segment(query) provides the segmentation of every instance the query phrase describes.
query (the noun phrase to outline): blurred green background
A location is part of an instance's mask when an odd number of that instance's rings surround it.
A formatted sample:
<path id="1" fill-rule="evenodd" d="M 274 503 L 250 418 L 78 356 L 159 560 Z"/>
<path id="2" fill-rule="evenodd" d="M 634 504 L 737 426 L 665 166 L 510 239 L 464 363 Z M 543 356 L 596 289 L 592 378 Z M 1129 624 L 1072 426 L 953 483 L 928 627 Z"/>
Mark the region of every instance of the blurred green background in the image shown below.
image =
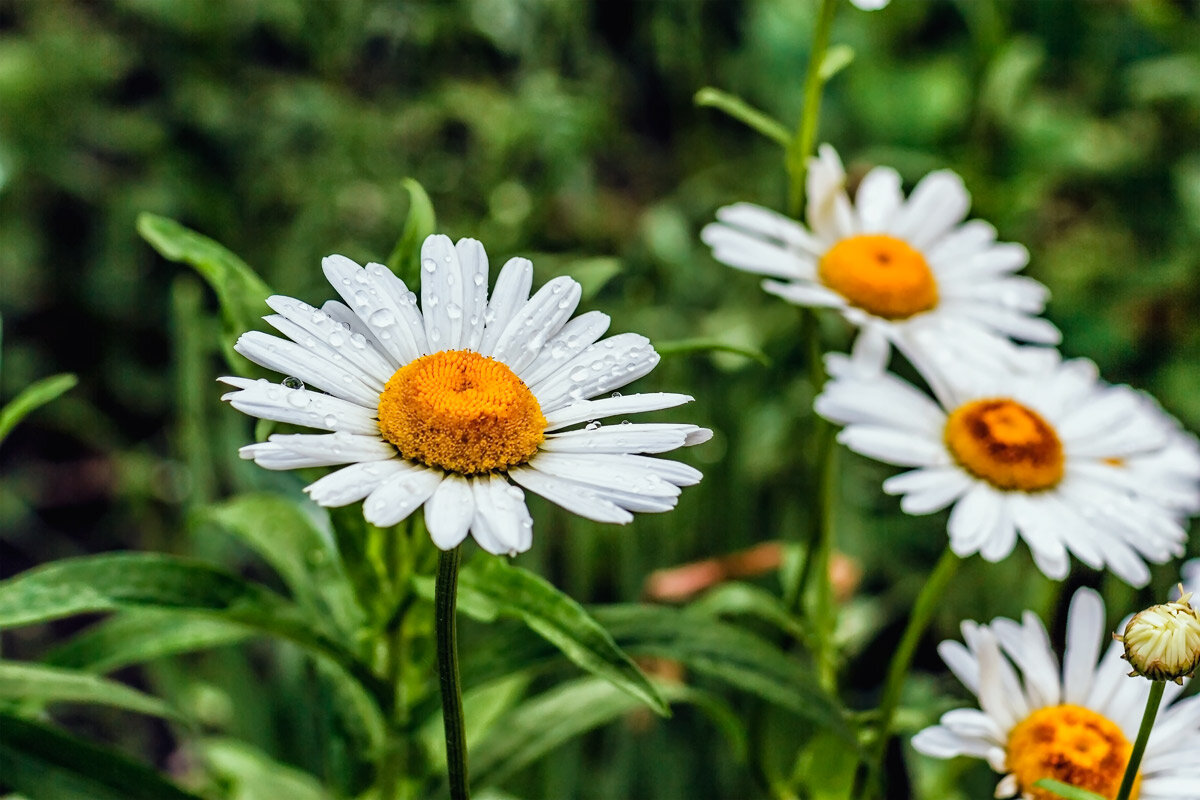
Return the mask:
<path id="1" fill-rule="evenodd" d="M 52 372 L 78 372 L 81 385 L 32 417 L 5 442 L 0 500 L 0 578 L 59 557 L 123 548 L 198 554 L 265 578 L 267 570 L 213 531 L 188 523 L 190 509 L 232 493 L 261 487 L 299 495 L 303 475 L 269 473 L 237 460 L 235 449 L 253 438 L 253 422 L 219 403 L 216 303 L 198 277 L 158 257 L 134 232 L 139 211 L 171 216 L 240 253 L 276 291 L 318 304 L 332 295 L 319 272 L 320 257 L 336 251 L 361 261 L 386 259 L 407 213 L 406 176 L 428 189 L 443 233 L 480 238 L 496 265 L 514 254 L 532 257 L 539 283 L 558 273 L 576 274 L 590 291 L 584 305 L 610 313 L 614 331 L 638 330 L 656 342 L 703 337 L 763 350 L 772 366 L 728 353 L 672 355 L 637 388 L 691 392 L 698 401 L 673 417 L 714 427 L 716 440 L 685 455 L 707 474 L 672 514 L 613 529 L 580 521 L 535 500 L 535 548 L 519 560 L 584 602 L 636 601 L 651 570 L 804 533 L 812 399 L 796 310 L 760 292 L 755 278 L 716 264 L 696 236 L 718 206 L 744 199 L 780 208 L 787 188 L 779 148 L 717 112 L 693 106 L 693 92 L 708 84 L 737 94 L 791 126 L 797 117 L 816 3 L 794 0 L 470 0 L 458 3 L 264 0 L 0 0 L 0 267 L 4 337 L 0 400 Z M 1107 378 L 1148 390 L 1194 431 L 1200 417 L 1200 2 L 897 0 L 878 14 L 842 8 L 832 36 L 857 57 L 827 88 L 820 137 L 839 148 L 853 176 L 880 162 L 897 166 L 909 185 L 934 167 L 960 171 L 973 195 L 973 211 L 1033 253 L 1028 272 L 1053 291 L 1047 315 L 1064 331 L 1064 354 L 1094 358 Z M 668 723 L 640 717 L 569 746 L 509 781 L 518 797 L 754 797 L 751 781 L 704 718 L 684 708 Z M 944 518 L 906 519 L 878 487 L 888 470 L 841 452 L 840 546 L 861 562 L 864 580 L 852 607 L 850 687 L 868 704 L 912 597 L 945 541 Z M 304 663 L 288 649 L 261 644 L 157 664 L 121 677 L 171 698 L 213 731 L 238 735 L 284 762 L 317 771 Z M 957 620 L 1060 608 L 1062 591 L 1039 578 L 1023 550 L 1000 566 L 969 561 L 918 666 L 939 674 L 932 641 L 953 634 Z M 155 723 L 82 714 L 67 723 L 181 775 L 191 770 L 180 733 Z M 8 633 L 5 657 L 36 658 L 73 627 Z M 936 713 L 935 690 L 959 691 L 950 680 L 917 681 L 913 702 Z M 1134 596 L 1109 580 L 1110 617 L 1118 618 Z M 941 773 L 917 773 L 930 796 L 948 796 Z M 991 791 L 986 767 L 973 771 L 964 792 Z M 1156 571 L 1156 596 L 1177 579 L 1169 565 Z M 847 332 L 826 319 L 830 345 L 845 346 Z M 1081 568 L 1071 582 L 1102 582 Z"/>

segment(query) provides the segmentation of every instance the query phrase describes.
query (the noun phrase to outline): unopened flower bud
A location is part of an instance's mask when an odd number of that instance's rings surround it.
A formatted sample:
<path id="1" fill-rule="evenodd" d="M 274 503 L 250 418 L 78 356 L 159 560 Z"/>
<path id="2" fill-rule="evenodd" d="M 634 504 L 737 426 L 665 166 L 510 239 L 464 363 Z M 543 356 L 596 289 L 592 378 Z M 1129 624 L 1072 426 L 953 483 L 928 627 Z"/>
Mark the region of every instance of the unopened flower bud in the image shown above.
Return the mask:
<path id="1" fill-rule="evenodd" d="M 1123 657 L 1133 669 L 1129 676 L 1140 675 L 1155 681 L 1173 680 L 1182 684 L 1182 679 L 1192 674 L 1200 664 L 1200 614 L 1188 604 L 1192 593 L 1183 593 L 1181 585 L 1181 597 L 1175 601 L 1153 606 L 1135 615 L 1126 626 L 1123 634 L 1113 636 L 1124 644 L 1125 653 Z"/>

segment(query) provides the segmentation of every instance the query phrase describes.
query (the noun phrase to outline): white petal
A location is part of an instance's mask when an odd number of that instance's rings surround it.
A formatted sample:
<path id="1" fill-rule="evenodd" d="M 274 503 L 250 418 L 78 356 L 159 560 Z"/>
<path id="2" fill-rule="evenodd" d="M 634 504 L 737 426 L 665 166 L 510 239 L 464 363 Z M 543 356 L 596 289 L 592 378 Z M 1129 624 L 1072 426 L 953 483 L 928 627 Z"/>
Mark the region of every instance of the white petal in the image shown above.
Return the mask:
<path id="1" fill-rule="evenodd" d="M 909 242 L 915 249 L 922 250 L 929 246 L 960 222 L 966 215 L 970 202 L 969 195 L 960 177 L 951 171 L 943 170 L 928 174 L 918 183 L 906 203 L 889 225 L 888 232 Z"/>
<path id="2" fill-rule="evenodd" d="M 483 246 L 477 239 L 463 238 L 456 243 L 456 249 L 462 269 L 463 291 L 463 309 L 464 329 L 461 342 L 462 348 L 477 351 L 484 332 L 484 319 L 486 314 L 489 270 L 489 261 Z"/>
<path id="3" fill-rule="evenodd" d="M 803 307 L 826 308 L 845 308 L 846 300 L 840 295 L 818 284 L 805 282 L 783 283 L 777 281 L 767 280 L 762 283 L 763 290 L 779 297 L 795 305 Z"/>
<path id="4" fill-rule="evenodd" d="M 370 461 L 381 461 L 397 457 L 395 449 L 377 436 L 361 436 L 341 432 L 330 434 L 308 434 L 272 435 L 266 443 L 257 443 L 240 448 L 239 453 L 243 459 L 251 459 L 264 468 L 277 470 L 334 465 Z"/>
<path id="5" fill-rule="evenodd" d="M 356 463 L 331 473 L 306 487 L 305 491 L 315 503 L 327 507 L 340 507 L 364 499 L 384 481 L 397 474 L 410 471 L 411 467 L 399 458 L 383 461 Z"/>
<path id="6" fill-rule="evenodd" d="M 436 234 L 427 237 L 422 245 L 421 256 L 421 310 L 423 317 L 425 334 L 432 352 L 461 349 L 464 326 L 464 277 L 457 251 L 448 236 Z"/>
<path id="7" fill-rule="evenodd" d="M 623 333 L 600 341 L 590 346 L 552 375 L 535 385 L 530 386 L 544 413 L 549 413 L 580 400 L 611 392 L 649 373 L 659 361 L 659 357 L 646 337 L 631 333 Z"/>
<path id="8" fill-rule="evenodd" d="M 547 431 L 553 431 L 573 424 L 620 415 L 654 411 L 678 406 L 693 400 L 691 396 L 681 394 L 661 393 L 647 393 L 579 401 L 563 407 L 551 413 L 545 415 L 547 422 Z"/>
<path id="9" fill-rule="evenodd" d="M 385 481 L 368 496 L 363 506 L 364 517 L 370 522 L 381 527 L 388 527 L 399 522 L 407 517 L 430 497 L 443 479 L 444 475 L 442 471 L 413 465 L 411 469 L 393 476 Z"/>
<path id="10" fill-rule="evenodd" d="M 461 543 L 467 536 L 475 511 L 474 496 L 470 482 L 460 474 L 448 473 L 430 496 L 425 502 L 424 509 L 425 522 L 433 542 L 439 549 L 449 550 Z"/>
<path id="11" fill-rule="evenodd" d="M 513 555 L 528 550 L 532 542 L 532 522 L 521 489 L 511 484 L 499 475 L 480 476 L 472 481 L 475 503 L 475 515 L 471 526 L 474 537 L 481 547 L 491 553 Z"/>
<path id="12" fill-rule="evenodd" d="M 498 338 L 491 355 L 496 359 L 505 363 L 515 372 L 519 374 L 535 360 L 546 344 L 564 325 L 576 308 L 582 293 L 581 284 L 566 276 L 559 276 L 546 283 L 513 317 Z"/>
<path id="13" fill-rule="evenodd" d="M 508 470 L 508 476 L 525 488 L 578 515 L 595 521 L 624 524 L 632 521 L 633 515 L 595 492 L 571 481 L 554 476 L 526 466 L 522 466 Z"/>
<path id="14" fill-rule="evenodd" d="M 379 431 L 374 408 L 365 408 L 359 404 L 303 389 L 285 387 L 263 379 L 256 380 L 229 377 L 220 379 L 240 390 L 224 394 L 221 398 L 243 413 L 264 419 L 333 431 L 344 431 L 351 434 L 378 435 Z"/>
<path id="15" fill-rule="evenodd" d="M 993 522 L 1001 506 L 1001 497 L 989 486 L 980 482 L 976 482 L 955 505 L 948 520 L 948 530 L 950 537 L 950 547 L 958 556 L 965 557 L 979 550 L 993 528 Z"/>
<path id="16" fill-rule="evenodd" d="M 534 360 L 524 368 L 515 373 L 528 385 L 533 385 L 542 381 L 551 376 L 586 348 L 597 341 L 607 330 L 611 321 L 608 315 L 598 311 L 588 311 L 568 321 L 542 348 Z"/>
<path id="17" fill-rule="evenodd" d="M 894 465 L 916 467 L 945 465 L 951 460 L 940 442 L 912 433 L 879 426 L 865 425 L 853 425 L 840 432 L 837 437 L 838 441 L 857 453 Z"/>
<path id="18" fill-rule="evenodd" d="M 711 223 L 702 229 L 700 239 L 712 248 L 714 259 L 737 269 L 750 273 L 790 279 L 812 279 L 815 274 L 815 265 L 810 254 L 795 251 L 775 242 L 765 240 L 758 234 L 749 234 L 726 225 Z"/>
<path id="19" fill-rule="evenodd" d="M 550 475 L 595 487 L 633 493 L 650 497 L 677 497 L 681 491 L 679 487 L 649 471 L 631 467 L 623 469 L 618 459 L 565 453 L 557 453 L 541 451 L 528 462 L 530 467 Z"/>
<path id="20" fill-rule="evenodd" d="M 856 209 L 859 215 L 861 228 L 864 233 L 876 233 L 886 231 L 886 226 L 903 202 L 900 176 L 894 169 L 887 167 L 876 167 L 869 171 L 859 184 L 855 200 Z"/>
<path id="21" fill-rule="evenodd" d="M 379 264 L 370 264 L 364 269 L 351 260 L 338 254 L 323 258 L 322 266 L 327 279 L 398 366 L 405 364 L 429 352 L 422 319 L 416 307 L 416 297 L 387 267 Z"/>
<path id="22" fill-rule="evenodd" d="M 266 299 L 269 306 L 307 334 L 315 338 L 344 359 L 375 379 L 374 383 L 366 381 L 371 387 L 381 389 L 395 370 L 395 366 L 383 353 L 376 349 L 374 339 L 369 341 L 346 323 L 324 311 L 292 298 L 277 295 Z M 301 339 L 281 329 L 295 341 L 302 343 Z M 351 317 L 358 321 L 346 306 L 342 306 Z"/>
<path id="23" fill-rule="evenodd" d="M 777 241 L 795 250 L 805 251 L 810 255 L 819 255 L 825 248 L 804 227 L 794 220 L 775 211 L 749 203 L 739 203 L 720 208 L 716 213 L 717 219 L 729 225 L 755 233 L 764 238 Z"/>
<path id="24" fill-rule="evenodd" d="M 702 430 L 696 425 L 661 423 L 624 424 L 592 427 L 582 430 L 548 434 L 540 448 L 546 452 L 593 453 L 661 453 L 685 446 L 689 437 Z"/>
<path id="25" fill-rule="evenodd" d="M 1063 702 L 1080 706 L 1086 702 L 1092 687 L 1093 675 L 1104 634 L 1104 623 L 1105 613 L 1103 601 L 1098 593 L 1088 588 L 1081 588 L 1074 593 L 1068 610 L 1063 672 Z"/>
<path id="26" fill-rule="evenodd" d="M 528 259 L 515 257 L 505 263 L 499 273 L 484 317 L 485 327 L 479 346 L 479 353 L 486 356 L 491 356 L 496 343 L 511 319 L 528 299 L 532 283 L 533 269 L 532 264 Z"/>
<path id="27" fill-rule="evenodd" d="M 298 379 L 304 383 L 321 389 L 339 398 L 353 402 L 365 407 L 373 407 L 378 401 L 378 392 L 365 384 L 354 374 L 333 363 L 314 355 L 298 344 L 257 331 L 251 331 L 241 335 L 235 345 L 235 350 L 254 362 L 264 367 Z"/>

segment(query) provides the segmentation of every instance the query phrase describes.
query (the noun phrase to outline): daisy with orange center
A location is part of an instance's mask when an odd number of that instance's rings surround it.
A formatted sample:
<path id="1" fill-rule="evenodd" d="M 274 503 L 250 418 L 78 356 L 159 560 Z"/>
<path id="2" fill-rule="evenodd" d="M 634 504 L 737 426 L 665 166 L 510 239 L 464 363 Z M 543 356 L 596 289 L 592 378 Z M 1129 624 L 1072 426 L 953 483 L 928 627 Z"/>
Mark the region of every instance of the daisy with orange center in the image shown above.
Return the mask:
<path id="1" fill-rule="evenodd" d="M 1052 779 L 1114 799 L 1128 763 L 1150 686 L 1149 681 L 1127 678 L 1120 643 L 1111 644 L 1097 665 L 1102 643 L 1107 640 L 1103 600 L 1091 589 L 1078 590 L 1068 612 L 1065 652 L 1061 672 L 1043 623 L 1030 611 L 1019 622 L 999 617 L 987 626 L 967 621 L 962 624 L 964 643 L 944 641 L 938 650 L 949 669 L 979 700 L 979 709 L 956 709 L 941 716 L 940 724 L 922 730 L 911 740 L 916 751 L 937 758 L 967 756 L 984 759 L 1002 776 L 994 796 L 1052 800 L 1056 795 L 1035 787 L 1037 780 Z M 1200 697 L 1172 703 L 1183 687 L 1167 684 L 1166 701 L 1150 737 L 1131 796 L 1143 800 L 1182 800 L 1200 797 L 1200 759 L 1196 759 L 1196 743 L 1200 733 Z"/>
<path id="2" fill-rule="evenodd" d="M 1057 344 L 1060 333 L 1040 317 L 1047 295 L 1045 287 L 1029 278 L 1015 275 L 1028 261 L 1028 252 L 1021 245 L 997 242 L 995 228 L 980 220 L 964 222 L 971 200 L 960 178 L 950 171 L 933 172 L 921 180 L 905 200 L 897 171 L 878 166 L 864 176 L 851 203 L 845 171 L 835 150 L 824 144 L 808 168 L 806 226 L 758 205 L 740 203 L 718 209 L 717 220 L 700 233 L 717 260 L 744 271 L 768 276 L 763 289 L 799 306 L 835 308 L 862 332 L 855 344 L 855 357 L 873 365 L 886 361 L 892 343 L 914 362 L 924 360 L 949 337 L 1004 355 L 1008 350 L 1007 337 L 1040 344 Z"/>
<path id="3" fill-rule="evenodd" d="M 326 434 L 273 435 L 269 441 L 242 448 L 241 455 L 271 470 L 348 464 L 307 487 L 308 494 L 323 506 L 341 506 L 362 500 L 365 518 L 378 526 L 394 525 L 422 506 L 432 541 L 446 551 L 470 535 L 489 553 L 519 553 L 531 547 L 532 523 L 521 486 L 591 520 L 627 524 L 636 512 L 662 512 L 674 507 L 682 487 L 696 483 L 701 474 L 689 466 L 649 456 L 708 440 L 712 432 L 693 425 L 664 423 L 603 425 L 597 420 L 674 407 L 692 400 L 688 395 L 661 393 L 622 395 L 613 392 L 651 371 L 659 358 L 646 338 L 629 332 L 602 339 L 610 318 L 596 310 L 572 317 L 581 295 L 581 286 L 568 277 L 556 277 L 531 296 L 532 264 L 518 257 L 504 264 L 489 298 L 488 259 L 480 242 L 431 235 L 422 246 L 421 301 L 383 264 L 359 265 L 339 255 L 323 261 L 325 275 L 343 299 L 315 308 L 295 299 L 274 295 L 267 302 L 277 313 L 264 318 L 287 339 L 249 331 L 235 346 L 248 359 L 323 391 L 238 378 L 222 378 L 238 390 L 224 396 L 237 409 L 258 417 L 331 432 Z"/>
<path id="4" fill-rule="evenodd" d="M 852 450 L 885 462 L 914 469 L 886 480 L 884 492 L 901 496 L 901 509 L 910 514 L 928 514 L 952 506 L 948 522 L 950 546 L 959 557 L 978 553 L 986 560 L 999 561 L 1012 552 L 1018 536 L 1027 543 L 1039 568 L 1049 577 L 1062 580 L 1070 569 L 1069 553 L 1095 569 L 1107 568 L 1132 585 L 1143 586 L 1150 576 L 1146 563 L 1161 563 L 1182 554 L 1186 535 L 1180 521 L 1197 511 L 1200 459 L 1195 438 L 1187 434 L 1149 398 L 1126 387 L 1101 383 L 1091 361 L 1061 362 L 1045 353 L 1034 356 L 1015 350 L 1016 366 L 992 362 L 985 368 L 960 362 L 953 371 L 921 374 L 936 393 L 936 400 L 890 373 L 865 370 L 842 355 L 827 358 L 831 379 L 814 403 L 818 414 L 845 427 L 837 438 Z"/>

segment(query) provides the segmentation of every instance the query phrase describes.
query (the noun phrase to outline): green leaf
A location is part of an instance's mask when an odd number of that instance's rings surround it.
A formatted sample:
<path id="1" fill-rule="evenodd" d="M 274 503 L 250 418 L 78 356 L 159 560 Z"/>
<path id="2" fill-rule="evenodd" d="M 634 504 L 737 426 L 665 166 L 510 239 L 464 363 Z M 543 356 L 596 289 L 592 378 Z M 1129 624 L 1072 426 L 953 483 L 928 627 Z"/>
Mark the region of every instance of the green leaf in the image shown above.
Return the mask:
<path id="1" fill-rule="evenodd" d="M 390 707 L 392 688 L 379 681 L 355 655 L 324 632 L 322 622 L 305 615 L 299 607 L 270 590 L 202 562 L 165 555 L 145 553 L 118 553 L 56 561 L 0 582 L 0 628 L 44 622 L 76 614 L 146 607 L 192 612 L 242 624 L 261 632 L 283 638 L 333 661 L 366 688 L 382 707 Z"/>
<path id="2" fill-rule="evenodd" d="M 223 528 L 266 560 L 281 577 L 299 603 L 319 615 L 328 615 L 343 634 L 350 639 L 364 622 L 364 615 L 356 600 L 339 555 L 332 541 L 319 530 L 310 516 L 294 501 L 279 495 L 262 493 L 241 495 L 221 504 L 206 507 L 197 512 L 196 519 L 211 522 Z"/>
<path id="3" fill-rule="evenodd" d="M 854 49 L 842 43 L 829 47 L 825 53 L 819 68 L 819 76 L 822 82 L 828 81 L 852 62 L 855 56 Z"/>
<path id="4" fill-rule="evenodd" d="M 97 746 L 42 724 L 0 712 L 0 774 L 8 788 L 35 800 L 201 800 L 197 796 L 183 790 L 153 770 L 111 749 Z"/>
<path id="5" fill-rule="evenodd" d="M 760 110 L 754 108 L 737 96 L 712 87 L 704 87 L 694 94 L 694 103 L 698 106 L 715 108 L 736 119 L 784 147 L 788 147 L 792 137 L 786 127 Z"/>
<path id="6" fill-rule="evenodd" d="M 668 607 L 636 605 L 614 605 L 594 609 L 595 618 L 609 630 L 619 645 L 634 655 L 647 655 L 679 661 L 691 671 L 754 695 L 828 729 L 852 743 L 854 738 L 835 699 L 821 689 L 811 664 L 786 654 L 775 645 L 746 630 L 705 615 Z"/>
<path id="7" fill-rule="evenodd" d="M 1104 800 L 1103 796 L 1096 793 L 1051 779 L 1044 778 L 1035 782 L 1034 787 L 1049 791 L 1068 800 Z"/>
<path id="8" fill-rule="evenodd" d="M 23 418 L 36 409 L 52 401 L 75 386 L 79 380 L 74 374 L 64 373 L 42 379 L 28 386 L 0 410 L 0 443 Z"/>
<path id="9" fill-rule="evenodd" d="M 460 597 L 468 597 L 464 611 L 476 604 L 493 604 L 500 615 L 518 619 L 580 667 L 610 682 L 647 704 L 659 714 L 669 715 L 669 711 L 659 694 L 633 662 L 614 642 L 612 637 L 581 605 L 540 577 L 526 570 L 508 565 L 500 557 L 475 558 L 460 574 L 459 585 Z"/>
<path id="10" fill-rule="evenodd" d="M 120 683 L 88 673 L 37 664 L 0 660 L 0 700 L 30 701 L 38 704 L 75 703 L 107 705 L 155 716 L 180 719 L 179 714 L 163 701 Z"/>
<path id="11" fill-rule="evenodd" d="M 778 596 L 760 587 L 745 582 L 728 582 L 717 586 L 689 605 L 690 613 L 711 615 L 715 617 L 732 616 L 746 616 L 766 622 L 782 632 L 802 642 L 807 637 L 804 628 L 786 608 Z"/>
<path id="12" fill-rule="evenodd" d="M 211 772 L 229 787 L 225 796 L 230 800 L 278 800 L 283 797 L 292 800 L 331 800 L 331 796 L 312 775 L 274 761 L 266 754 L 247 744 L 233 739 L 213 738 L 200 741 L 197 748 L 201 757 L 208 765 Z"/>
<path id="13" fill-rule="evenodd" d="M 436 216 L 431 202 L 426 192 L 419 182 L 411 178 L 405 178 L 403 184 L 410 196 L 410 205 L 403 231 L 387 261 L 387 266 L 401 278 L 411 288 L 417 287 L 420 279 L 420 253 L 422 244 L 427 237 L 436 231 Z"/>
<path id="14" fill-rule="evenodd" d="M 698 352 L 726 352 L 742 356 L 756 361 L 764 366 L 770 366 L 771 361 L 762 351 L 754 348 L 707 338 L 696 338 L 655 343 L 655 350 L 662 356 L 680 355 Z"/>
<path id="15" fill-rule="evenodd" d="M 148 213 L 141 213 L 136 224 L 139 234 L 166 259 L 191 265 L 206 280 L 216 293 L 221 310 L 224 326 L 223 348 L 230 365 L 241 372 L 247 363 L 232 348 L 241 333 L 257 327 L 260 318 L 268 309 L 264 302 L 272 293 L 266 283 L 240 258 L 215 241 L 191 230 L 173 220 Z"/>
<path id="16" fill-rule="evenodd" d="M 166 611 L 150 608 L 132 608 L 120 612 L 88 628 L 51 652 L 45 660 L 52 665 L 77 668 L 100 673 L 106 673 L 131 665 L 169 656 L 238 643 L 256 635 L 253 629 L 237 623 L 174 611 Z"/>
<path id="17" fill-rule="evenodd" d="M 639 702 L 609 682 L 594 678 L 586 678 L 561 685 L 524 703 L 497 723 L 490 734 L 471 753 L 472 782 L 480 786 L 499 783 L 560 745 L 595 728 L 615 721 L 641 709 Z M 745 737 L 740 723 L 724 704 L 711 695 L 677 684 L 659 684 L 657 690 L 672 702 L 691 702 L 707 712 L 731 741 L 733 754 L 745 753 Z"/>
<path id="18" fill-rule="evenodd" d="M 582 288 L 581 301 L 591 300 L 604 286 L 622 271 L 622 263 L 619 259 L 611 257 L 592 257 L 568 263 L 561 271 L 579 282 Z"/>

